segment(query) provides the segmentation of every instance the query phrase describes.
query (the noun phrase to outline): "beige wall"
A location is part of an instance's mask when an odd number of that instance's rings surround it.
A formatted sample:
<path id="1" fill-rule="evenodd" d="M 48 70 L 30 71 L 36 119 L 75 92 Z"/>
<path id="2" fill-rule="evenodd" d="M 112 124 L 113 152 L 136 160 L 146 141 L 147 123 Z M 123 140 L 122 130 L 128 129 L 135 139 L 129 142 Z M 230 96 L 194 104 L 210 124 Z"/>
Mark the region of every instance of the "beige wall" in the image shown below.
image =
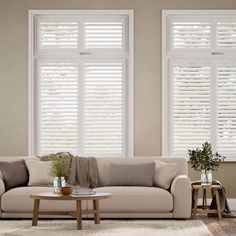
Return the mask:
<path id="1" fill-rule="evenodd" d="M 0 0 L 0 155 L 26 155 L 27 152 L 27 84 L 27 9 L 134 9 L 135 21 L 135 69 L 134 106 L 135 110 L 134 119 L 134 139 L 135 155 L 161 155 L 161 9 L 236 9 L 236 0 Z M 223 164 L 215 176 L 221 180 L 226 186 L 230 197 L 236 198 L 236 188 L 233 182 L 236 177 L 236 163 L 230 164 Z M 191 169 L 189 176 L 194 179 L 198 177 Z"/>

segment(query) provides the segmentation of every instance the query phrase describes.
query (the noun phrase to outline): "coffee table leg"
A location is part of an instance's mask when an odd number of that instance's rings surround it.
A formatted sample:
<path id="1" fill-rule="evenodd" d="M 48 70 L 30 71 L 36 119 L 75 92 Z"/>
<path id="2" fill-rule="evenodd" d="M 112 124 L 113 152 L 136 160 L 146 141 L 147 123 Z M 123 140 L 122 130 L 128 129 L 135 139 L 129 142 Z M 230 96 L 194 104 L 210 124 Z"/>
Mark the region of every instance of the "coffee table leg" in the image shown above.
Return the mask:
<path id="1" fill-rule="evenodd" d="M 38 214 L 39 210 L 40 200 L 39 199 L 35 199 L 34 202 L 34 208 L 33 213 L 32 226 L 37 226 L 38 218 Z"/>
<path id="2" fill-rule="evenodd" d="M 82 209 L 81 204 L 82 206 L 81 201 L 82 200 L 76 200 L 76 207 L 77 213 L 76 211 L 77 215 L 76 213 L 77 217 L 77 229 L 80 230 L 82 229 Z"/>
<path id="3" fill-rule="evenodd" d="M 100 216 L 99 201 L 97 200 L 93 200 L 93 207 L 95 211 L 94 215 L 95 223 L 96 224 L 100 224 Z"/>

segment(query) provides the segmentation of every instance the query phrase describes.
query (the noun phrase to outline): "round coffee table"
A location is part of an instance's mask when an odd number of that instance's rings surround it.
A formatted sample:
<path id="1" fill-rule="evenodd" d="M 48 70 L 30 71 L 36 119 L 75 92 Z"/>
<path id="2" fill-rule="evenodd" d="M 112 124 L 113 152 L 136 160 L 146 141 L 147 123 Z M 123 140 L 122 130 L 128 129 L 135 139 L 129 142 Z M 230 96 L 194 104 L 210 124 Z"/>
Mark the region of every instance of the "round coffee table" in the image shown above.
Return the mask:
<path id="1" fill-rule="evenodd" d="M 82 214 L 87 214 L 91 213 L 95 215 L 94 216 L 95 224 L 100 224 L 100 217 L 99 200 L 111 198 L 111 194 L 109 193 L 97 193 L 90 195 L 70 195 L 68 196 L 56 194 L 48 192 L 45 193 L 41 193 L 31 194 L 30 197 L 35 200 L 34 201 L 33 217 L 32 222 L 32 226 L 37 226 L 38 219 L 38 215 L 70 215 L 76 217 L 77 221 L 77 229 L 81 230 L 82 228 Z M 40 201 L 41 200 L 61 200 L 59 201 L 68 200 L 72 200 L 76 202 L 76 211 L 74 212 L 62 211 L 39 211 Z M 82 200 L 92 200 L 93 202 L 93 209 L 91 210 L 82 210 Z"/>

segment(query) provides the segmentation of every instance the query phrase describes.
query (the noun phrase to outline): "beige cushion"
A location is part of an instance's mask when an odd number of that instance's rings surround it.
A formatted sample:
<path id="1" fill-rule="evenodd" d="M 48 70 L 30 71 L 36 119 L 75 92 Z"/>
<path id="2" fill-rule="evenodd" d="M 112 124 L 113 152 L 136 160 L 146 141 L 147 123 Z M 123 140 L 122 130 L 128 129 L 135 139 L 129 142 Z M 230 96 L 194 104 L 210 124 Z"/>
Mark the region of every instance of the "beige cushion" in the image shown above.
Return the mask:
<path id="1" fill-rule="evenodd" d="M 107 192 L 112 194 L 112 197 L 110 199 L 100 200 L 100 206 L 101 212 L 126 213 L 124 212 L 135 213 L 142 213 L 150 212 L 148 213 L 157 212 L 168 212 L 172 211 L 173 207 L 173 199 L 171 194 L 166 190 L 160 188 L 150 187 L 125 186 L 116 186 L 114 187 L 109 186 L 105 187 L 95 188 L 95 192 Z M 92 202 L 88 201 L 89 207 L 91 210 L 92 206 Z"/>
<path id="2" fill-rule="evenodd" d="M 51 165 L 51 161 L 47 161 L 31 160 L 27 160 L 26 158 L 25 162 L 29 173 L 29 180 L 28 184 L 29 186 L 42 185 L 53 185 L 53 183 L 54 177 L 50 176 L 49 174 L 49 170 Z"/>
<path id="3" fill-rule="evenodd" d="M 175 177 L 177 173 L 178 169 L 178 164 L 174 163 L 166 163 L 156 160 L 155 163 L 156 164 L 154 178 L 154 185 L 165 189 L 169 189 L 170 185 L 172 181 Z"/>
<path id="4" fill-rule="evenodd" d="M 107 186 L 149 186 L 149 187 L 153 186 L 153 180 L 155 164 L 154 163 L 140 164 L 133 165 L 131 164 L 117 164 L 111 163 L 109 167 L 109 172 Z"/>

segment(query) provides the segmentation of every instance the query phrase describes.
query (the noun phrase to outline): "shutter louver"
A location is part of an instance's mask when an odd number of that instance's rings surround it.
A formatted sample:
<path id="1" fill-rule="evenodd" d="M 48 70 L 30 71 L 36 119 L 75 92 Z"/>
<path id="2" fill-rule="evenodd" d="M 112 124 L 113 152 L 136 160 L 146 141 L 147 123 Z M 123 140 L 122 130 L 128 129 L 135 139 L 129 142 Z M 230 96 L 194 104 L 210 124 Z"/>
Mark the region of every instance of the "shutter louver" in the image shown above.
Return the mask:
<path id="1" fill-rule="evenodd" d="M 234 22 L 230 23 L 217 23 L 216 37 L 217 43 L 217 47 L 220 48 L 235 48 L 236 46 L 236 23 L 232 23 Z"/>
<path id="2" fill-rule="evenodd" d="M 188 148 L 195 148 L 200 147 L 203 142 L 210 140 L 210 67 L 206 66 L 189 64 L 175 64 L 172 69 L 173 83 L 172 127 L 173 143 L 172 145 L 174 153 L 186 153 Z"/>
<path id="3" fill-rule="evenodd" d="M 39 71 L 40 86 L 39 95 L 39 109 L 40 113 L 39 128 L 39 153 L 50 153 L 64 151 L 77 153 L 78 141 L 78 66 L 73 63 L 44 63 L 40 64 Z"/>
<path id="4" fill-rule="evenodd" d="M 98 49 L 102 48 L 103 49 L 122 49 L 123 45 L 123 36 L 124 32 L 123 27 L 123 23 L 121 22 L 86 22 L 84 23 L 85 33 L 85 48 L 88 49 Z"/>
<path id="5" fill-rule="evenodd" d="M 59 22 L 40 22 L 39 25 L 39 41 L 38 39 L 40 49 L 51 49 L 74 48 L 78 48 L 78 23 L 76 22 L 68 22 L 63 21 Z"/>
<path id="6" fill-rule="evenodd" d="M 217 68 L 218 86 L 218 151 L 224 153 L 235 153 L 236 149 L 236 65 L 222 66 Z"/>
<path id="7" fill-rule="evenodd" d="M 123 100 L 123 67 L 122 63 L 86 63 L 85 66 L 85 126 L 84 124 L 85 132 L 84 136 L 85 138 L 85 152 L 89 154 L 123 154 L 123 132 L 124 128 L 123 123 L 123 109 L 124 105 Z"/>
<path id="8" fill-rule="evenodd" d="M 177 48 L 186 49 L 200 49 L 209 48 L 210 46 L 210 23 L 204 22 L 173 22 L 172 29 L 172 45 L 173 49 L 179 49 Z"/>

